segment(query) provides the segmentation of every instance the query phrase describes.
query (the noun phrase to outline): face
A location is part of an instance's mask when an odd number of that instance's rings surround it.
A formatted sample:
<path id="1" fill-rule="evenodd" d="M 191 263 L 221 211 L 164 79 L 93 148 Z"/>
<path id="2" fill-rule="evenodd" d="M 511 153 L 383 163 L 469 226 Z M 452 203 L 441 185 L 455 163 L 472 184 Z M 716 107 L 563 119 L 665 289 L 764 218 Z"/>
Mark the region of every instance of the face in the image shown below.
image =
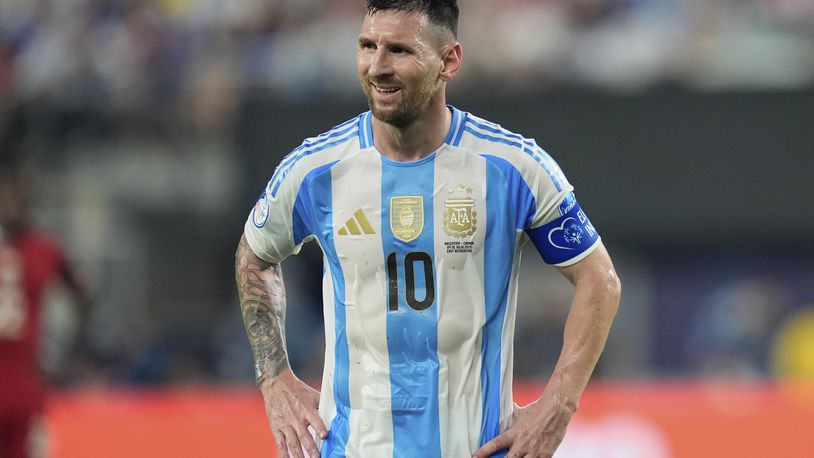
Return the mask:
<path id="1" fill-rule="evenodd" d="M 443 67 L 439 31 L 430 24 L 425 14 L 384 10 L 365 17 L 359 39 L 359 50 L 357 56 L 357 67 L 362 88 L 366 96 L 373 115 L 379 120 L 399 127 L 409 124 L 426 112 L 442 88 L 443 81 L 441 74 Z"/>

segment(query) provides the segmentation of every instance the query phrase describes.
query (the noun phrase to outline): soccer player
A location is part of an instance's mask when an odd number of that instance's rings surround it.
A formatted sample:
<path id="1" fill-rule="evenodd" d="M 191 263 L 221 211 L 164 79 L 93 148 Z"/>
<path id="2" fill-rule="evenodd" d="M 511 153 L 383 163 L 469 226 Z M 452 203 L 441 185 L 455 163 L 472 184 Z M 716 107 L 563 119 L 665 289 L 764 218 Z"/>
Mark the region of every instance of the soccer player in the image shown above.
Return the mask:
<path id="1" fill-rule="evenodd" d="M 358 42 L 357 71 L 371 110 L 306 141 L 282 160 L 248 218 L 236 255 L 236 276 L 244 320 L 255 358 L 257 383 L 264 397 L 267 415 L 281 456 L 366 457 L 551 457 L 559 444 L 603 348 L 620 298 L 620 284 L 607 252 L 558 165 L 534 141 L 446 104 L 445 87 L 461 69 L 462 47 L 456 40 L 458 9 L 455 0 L 369 0 Z M 555 266 L 576 287 L 559 360 L 540 399 L 523 408 L 512 404 L 512 354 L 520 248 L 530 238 L 546 262 Z M 285 293 L 280 263 L 313 239 L 324 252 L 325 365 L 320 393 L 301 382 L 289 368 L 285 343 Z"/>
<path id="2" fill-rule="evenodd" d="M 81 310 L 79 340 L 84 333 L 82 324 L 87 322 L 87 301 L 83 290 L 74 279 L 61 248 L 49 237 L 35 230 L 28 224 L 27 215 L 26 183 L 17 160 L 3 158 L 0 162 L 0 379 L 0 458 L 26 458 L 34 456 L 42 437 L 36 437 L 44 402 L 45 384 L 40 370 L 39 351 L 39 338 L 41 331 L 41 301 L 49 286 L 62 280 L 76 294 Z"/>

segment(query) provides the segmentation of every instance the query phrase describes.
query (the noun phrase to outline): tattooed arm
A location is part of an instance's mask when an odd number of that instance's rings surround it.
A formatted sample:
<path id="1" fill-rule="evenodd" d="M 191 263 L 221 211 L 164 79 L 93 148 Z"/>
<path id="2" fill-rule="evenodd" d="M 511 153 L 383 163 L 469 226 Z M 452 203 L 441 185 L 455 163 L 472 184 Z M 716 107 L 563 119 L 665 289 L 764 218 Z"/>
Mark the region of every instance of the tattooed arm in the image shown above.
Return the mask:
<path id="1" fill-rule="evenodd" d="M 235 268 L 237 286 L 244 323 L 254 356 L 256 381 L 264 398 L 266 411 L 270 426 L 274 434 L 280 457 L 303 457 L 303 447 L 311 457 L 319 456 L 318 448 L 307 428 L 312 427 L 323 439 L 327 436 L 327 429 L 318 414 L 319 393 L 298 379 L 293 373 L 289 365 L 285 342 L 285 289 L 280 265 L 266 262 L 257 257 L 248 245 L 245 235 L 241 238 L 236 254 Z"/>

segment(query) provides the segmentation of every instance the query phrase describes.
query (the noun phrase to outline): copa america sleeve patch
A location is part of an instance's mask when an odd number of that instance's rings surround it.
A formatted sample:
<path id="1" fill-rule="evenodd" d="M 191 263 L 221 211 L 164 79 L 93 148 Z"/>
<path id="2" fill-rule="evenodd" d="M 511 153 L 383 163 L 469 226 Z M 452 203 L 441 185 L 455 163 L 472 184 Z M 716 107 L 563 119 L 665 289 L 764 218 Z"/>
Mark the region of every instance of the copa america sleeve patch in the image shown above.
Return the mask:
<path id="1" fill-rule="evenodd" d="M 266 197 L 266 193 L 264 191 L 258 199 L 253 211 L 253 221 L 254 225 L 258 228 L 262 228 L 266 223 L 268 218 L 269 212 L 269 206 L 268 201 Z"/>
<path id="2" fill-rule="evenodd" d="M 556 265 L 564 263 L 578 257 L 593 247 L 600 238 L 596 230 L 578 204 L 575 199 L 568 203 L 566 212 L 553 221 L 537 228 L 527 230 L 526 232 L 546 263 Z"/>

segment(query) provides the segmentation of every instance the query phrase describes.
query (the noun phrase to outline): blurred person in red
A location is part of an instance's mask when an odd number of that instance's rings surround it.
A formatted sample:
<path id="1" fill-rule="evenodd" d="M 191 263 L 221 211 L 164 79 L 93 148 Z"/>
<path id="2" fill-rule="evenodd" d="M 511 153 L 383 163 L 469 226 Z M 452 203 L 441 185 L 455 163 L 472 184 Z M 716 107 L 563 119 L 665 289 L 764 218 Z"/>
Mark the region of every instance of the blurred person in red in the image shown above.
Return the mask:
<path id="1" fill-rule="evenodd" d="M 83 335 L 88 310 L 86 296 L 75 280 L 61 247 L 49 236 L 35 229 L 29 224 L 26 176 L 19 161 L 6 151 L 0 151 L 0 365 L 2 377 L 0 384 L 0 458 L 29 458 L 41 455 L 44 446 L 41 417 L 45 400 L 46 382 L 40 366 L 40 340 L 43 299 L 49 288 L 62 281 L 76 296 L 76 303 L 80 305 L 79 330 L 75 333 L 77 345 Z M 69 351 L 66 355 L 73 356 L 77 352 Z"/>

